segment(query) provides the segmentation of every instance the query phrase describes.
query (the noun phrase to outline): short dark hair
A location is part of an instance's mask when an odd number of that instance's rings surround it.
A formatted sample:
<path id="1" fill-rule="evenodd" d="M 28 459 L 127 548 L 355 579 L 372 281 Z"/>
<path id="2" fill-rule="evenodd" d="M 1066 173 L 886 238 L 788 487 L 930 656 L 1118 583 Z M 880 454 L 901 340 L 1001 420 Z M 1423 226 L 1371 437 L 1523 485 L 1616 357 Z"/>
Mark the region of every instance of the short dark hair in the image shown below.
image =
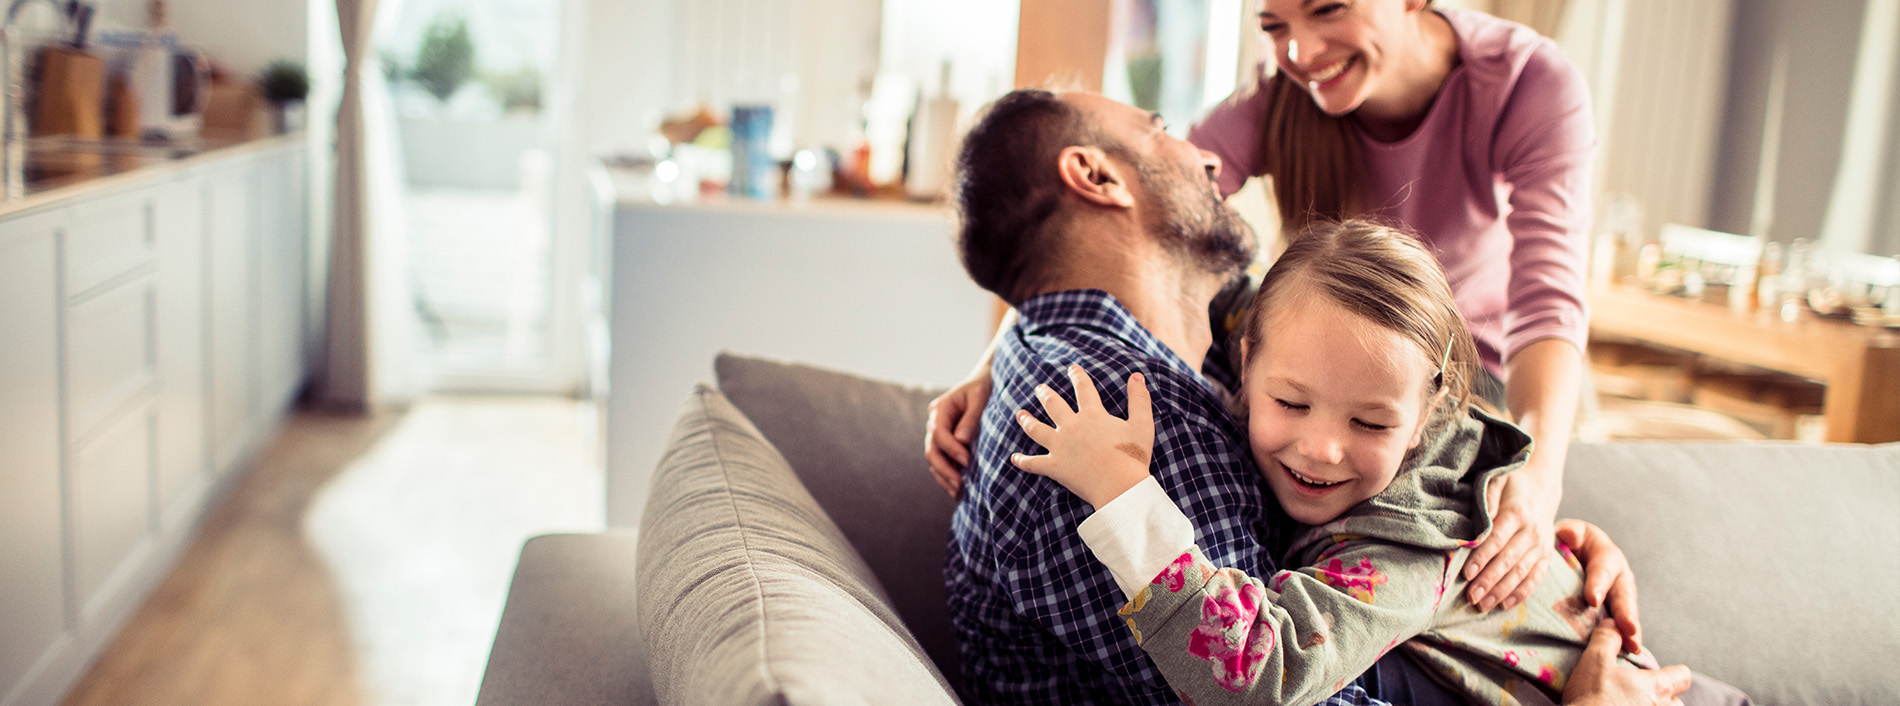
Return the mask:
<path id="1" fill-rule="evenodd" d="M 1068 146 L 1084 143 L 1084 114 L 1049 90 L 1019 88 L 988 105 L 963 140 L 956 167 L 955 198 L 960 220 L 957 249 L 970 278 L 1014 307 L 1034 293 L 1052 266 L 1053 239 L 1045 225 L 1062 204 L 1063 185 L 1055 167 L 1058 155 Z"/>

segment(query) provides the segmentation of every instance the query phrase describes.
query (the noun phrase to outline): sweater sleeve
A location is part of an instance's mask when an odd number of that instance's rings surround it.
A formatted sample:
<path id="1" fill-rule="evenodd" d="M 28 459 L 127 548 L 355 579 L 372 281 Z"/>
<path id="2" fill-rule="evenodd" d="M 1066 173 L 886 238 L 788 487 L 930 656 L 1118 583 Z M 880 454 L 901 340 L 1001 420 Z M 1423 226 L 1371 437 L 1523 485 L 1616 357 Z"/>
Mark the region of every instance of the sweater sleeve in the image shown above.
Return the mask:
<path id="1" fill-rule="evenodd" d="M 1547 42 L 1529 54 L 1505 107 L 1497 131 L 1496 151 L 1501 175 L 1511 187 L 1507 225 L 1513 239 L 1504 328 L 1503 359 L 1508 361 L 1518 350 L 1545 338 L 1562 338 L 1583 350 L 1588 328 L 1585 285 L 1592 208 L 1590 195 L 1592 164 L 1596 141 L 1587 84 L 1580 73 Z"/>
<path id="2" fill-rule="evenodd" d="M 1426 629 L 1442 596 L 1448 563 L 1445 554 L 1378 542 L 1357 540 L 1334 546 L 1312 566 L 1280 572 L 1265 582 L 1234 569 L 1216 569 L 1196 547 L 1181 555 L 1119 611 L 1122 617 L 1172 687 L 1196 704 L 1281 704 L 1299 706 L 1317 703 L 1371 667 L 1385 652 Z"/>

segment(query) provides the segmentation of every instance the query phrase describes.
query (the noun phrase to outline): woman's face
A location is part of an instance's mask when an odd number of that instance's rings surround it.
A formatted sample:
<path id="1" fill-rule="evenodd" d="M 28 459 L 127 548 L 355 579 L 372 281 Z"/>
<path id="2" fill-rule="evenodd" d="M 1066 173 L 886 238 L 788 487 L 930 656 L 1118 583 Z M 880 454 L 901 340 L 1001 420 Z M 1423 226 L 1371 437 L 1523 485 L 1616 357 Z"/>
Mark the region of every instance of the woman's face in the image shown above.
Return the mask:
<path id="1" fill-rule="evenodd" d="M 1303 524 L 1318 525 L 1334 520 L 1355 505 L 1382 492 L 1395 477 L 1407 452 L 1420 442 L 1426 418 L 1426 386 L 1437 366 L 1413 342 L 1320 296 L 1298 292 L 1281 310 L 1269 311 L 1260 351 L 1248 351 L 1243 391 L 1249 408 L 1249 442 L 1259 468 L 1287 514 Z M 1288 290 L 1275 295 L 1284 298 L 1296 293 Z"/>
<path id="2" fill-rule="evenodd" d="M 1404 60 L 1406 44 L 1415 36 L 1408 25 L 1416 13 L 1426 6 L 1425 0 L 1262 0 L 1259 18 L 1262 31 L 1272 39 L 1279 70 L 1306 89 L 1323 112 L 1336 117 L 1354 111 L 1371 98 L 1402 93 L 1404 87 L 1398 84 L 1397 63 Z"/>

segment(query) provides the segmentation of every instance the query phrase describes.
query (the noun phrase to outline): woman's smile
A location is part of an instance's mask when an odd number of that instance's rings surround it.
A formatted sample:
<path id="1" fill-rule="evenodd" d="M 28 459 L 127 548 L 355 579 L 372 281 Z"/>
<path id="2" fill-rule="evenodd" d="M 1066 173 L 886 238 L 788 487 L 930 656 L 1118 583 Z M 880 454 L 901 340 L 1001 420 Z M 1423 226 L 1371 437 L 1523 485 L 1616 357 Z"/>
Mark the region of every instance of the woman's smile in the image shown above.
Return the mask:
<path id="1" fill-rule="evenodd" d="M 1357 62 L 1357 57 L 1350 57 L 1346 59 L 1335 62 L 1316 71 L 1308 72 L 1309 81 L 1308 85 L 1310 90 L 1317 91 L 1329 89 L 1335 86 L 1342 75 Z"/>

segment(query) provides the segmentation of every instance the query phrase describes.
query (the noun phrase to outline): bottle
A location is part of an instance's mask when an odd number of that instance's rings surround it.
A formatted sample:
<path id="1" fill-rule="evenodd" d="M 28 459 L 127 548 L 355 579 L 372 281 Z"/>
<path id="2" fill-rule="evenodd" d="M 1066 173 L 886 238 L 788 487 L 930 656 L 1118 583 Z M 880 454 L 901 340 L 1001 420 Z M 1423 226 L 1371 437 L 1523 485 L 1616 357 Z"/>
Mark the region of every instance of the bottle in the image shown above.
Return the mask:
<path id="1" fill-rule="evenodd" d="M 905 192 L 908 197 L 917 200 L 935 200 L 942 197 L 951 178 L 951 162 L 954 158 L 955 140 L 955 126 L 959 105 L 950 92 L 951 63 L 946 59 L 942 64 L 939 89 L 933 98 L 919 91 L 907 147 L 908 169 L 905 179 Z"/>
<path id="2" fill-rule="evenodd" d="M 137 97 L 139 134 L 145 137 L 169 137 L 169 129 L 172 121 L 173 67 L 171 34 L 167 28 L 168 10 L 164 0 L 152 0 L 148 7 L 148 24 L 143 43 L 134 51 L 130 71 L 132 93 Z"/>
<path id="3" fill-rule="evenodd" d="M 1780 242 L 1770 241 L 1764 244 L 1756 270 L 1756 308 L 1774 306 L 1778 301 L 1778 285 L 1783 266 L 1783 250 Z"/>

